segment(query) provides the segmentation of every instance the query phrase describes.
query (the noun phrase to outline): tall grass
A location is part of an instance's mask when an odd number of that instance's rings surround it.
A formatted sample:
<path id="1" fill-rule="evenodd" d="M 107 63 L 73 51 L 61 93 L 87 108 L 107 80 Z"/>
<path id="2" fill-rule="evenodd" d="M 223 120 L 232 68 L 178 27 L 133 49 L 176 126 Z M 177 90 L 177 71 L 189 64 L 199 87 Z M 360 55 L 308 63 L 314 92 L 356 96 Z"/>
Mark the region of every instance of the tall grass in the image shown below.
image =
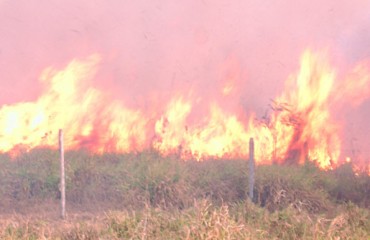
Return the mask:
<path id="1" fill-rule="evenodd" d="M 256 177 L 253 203 L 247 200 L 248 162 L 244 160 L 210 160 L 202 162 L 180 160 L 175 157 L 162 157 L 154 152 L 143 152 L 135 154 L 113 154 L 91 155 L 83 151 L 66 152 L 66 171 L 67 221 L 58 220 L 59 180 L 59 169 L 58 152 L 46 149 L 38 149 L 23 154 L 12 160 L 6 155 L 0 155 L 0 175 L 2 183 L 0 187 L 0 239 L 209 239 L 365 239 L 370 234 L 369 211 L 370 179 L 368 175 L 355 175 L 349 163 L 327 173 L 318 169 L 311 162 L 301 166 L 257 166 Z"/>

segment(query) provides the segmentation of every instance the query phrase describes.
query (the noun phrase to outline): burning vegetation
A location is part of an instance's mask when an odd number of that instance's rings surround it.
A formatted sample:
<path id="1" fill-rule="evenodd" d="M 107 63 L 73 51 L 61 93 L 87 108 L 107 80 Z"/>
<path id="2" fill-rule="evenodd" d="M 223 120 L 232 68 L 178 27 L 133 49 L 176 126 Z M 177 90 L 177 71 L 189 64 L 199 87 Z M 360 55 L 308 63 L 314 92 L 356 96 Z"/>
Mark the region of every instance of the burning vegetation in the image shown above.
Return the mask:
<path id="1" fill-rule="evenodd" d="M 131 107 L 123 101 L 114 98 L 108 93 L 90 85 L 99 70 L 100 56 L 96 54 L 84 59 L 72 60 L 64 69 L 46 68 L 39 79 L 44 86 L 44 92 L 34 101 L 3 105 L 0 110 L 0 150 L 15 156 L 20 153 L 40 146 L 56 148 L 57 129 L 63 128 L 65 132 L 65 144 L 67 149 L 71 150 L 84 148 L 93 153 L 127 153 L 153 149 L 163 155 L 176 155 L 184 159 L 195 159 L 200 160 L 220 158 L 224 159 L 239 158 L 246 158 L 248 154 L 248 143 L 250 136 L 255 139 L 257 164 L 286 163 L 303 163 L 307 160 L 312 161 L 322 169 L 331 169 L 351 158 L 341 154 L 342 124 L 334 118 L 334 113 L 344 107 L 355 106 L 370 97 L 370 67 L 368 62 L 362 62 L 354 66 L 350 73 L 338 75 L 336 69 L 331 65 L 327 54 L 308 50 L 301 55 L 300 68 L 287 79 L 283 93 L 271 101 L 270 110 L 264 117 L 256 117 L 255 113 L 246 111 L 239 102 L 240 94 L 236 73 L 232 73 L 227 76 L 217 95 L 212 98 L 204 98 L 191 89 L 180 89 L 167 100 L 147 107 Z M 355 159 L 354 165 L 357 171 L 366 171 L 370 174 L 370 163 L 364 159 Z M 224 102 L 238 103 L 231 106 Z"/>
<path id="2" fill-rule="evenodd" d="M 0 239 L 277 239 L 367 239 L 370 234 L 370 152 L 369 148 L 370 84 L 370 0 L 318 1 L 291 0 L 283 1 L 229 1 L 225 0 L 151 1 L 75 1 L 0 1 L 0 234 Z"/>

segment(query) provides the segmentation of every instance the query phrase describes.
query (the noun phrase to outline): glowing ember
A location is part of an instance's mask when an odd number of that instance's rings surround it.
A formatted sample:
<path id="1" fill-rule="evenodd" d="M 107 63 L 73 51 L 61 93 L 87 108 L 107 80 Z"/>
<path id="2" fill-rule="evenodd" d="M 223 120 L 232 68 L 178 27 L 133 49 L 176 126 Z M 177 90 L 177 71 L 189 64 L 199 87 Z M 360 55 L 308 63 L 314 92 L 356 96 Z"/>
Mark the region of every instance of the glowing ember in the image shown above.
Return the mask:
<path id="1" fill-rule="evenodd" d="M 219 90 L 219 98 L 209 100 L 204 111 L 196 109 L 201 97 L 188 92 L 177 94 L 164 105 L 149 111 L 142 108 L 134 109 L 126 107 L 122 101 L 112 99 L 108 94 L 90 86 L 90 81 L 94 78 L 99 65 L 99 56 L 94 55 L 83 61 L 74 60 L 63 70 L 46 69 L 40 78 L 46 87 L 45 92 L 34 102 L 19 103 L 9 106 L 5 105 L 0 108 L 0 151 L 15 154 L 21 150 L 27 150 L 38 146 L 55 147 L 57 130 L 62 127 L 65 132 L 65 144 L 68 149 L 86 148 L 95 153 L 112 152 L 134 152 L 152 148 L 164 155 L 175 154 L 184 159 L 233 158 L 243 158 L 248 156 L 248 143 L 250 136 L 255 139 L 257 163 L 302 163 L 307 159 L 315 162 L 323 169 L 335 168 L 340 162 L 341 140 L 341 126 L 334 118 L 331 107 L 349 102 L 356 106 L 370 96 L 369 68 L 366 63 L 358 64 L 343 81 L 339 82 L 334 68 L 329 64 L 325 55 L 305 51 L 302 56 L 300 69 L 287 80 L 284 93 L 272 101 L 272 113 L 258 120 L 253 112 L 248 119 L 246 113 L 240 108 L 230 110 L 221 104 L 225 97 L 232 101 L 237 101 L 232 97 L 238 87 L 233 75 Z M 367 161 L 357 168 L 369 168 Z M 349 157 L 342 161 L 352 161 Z"/>

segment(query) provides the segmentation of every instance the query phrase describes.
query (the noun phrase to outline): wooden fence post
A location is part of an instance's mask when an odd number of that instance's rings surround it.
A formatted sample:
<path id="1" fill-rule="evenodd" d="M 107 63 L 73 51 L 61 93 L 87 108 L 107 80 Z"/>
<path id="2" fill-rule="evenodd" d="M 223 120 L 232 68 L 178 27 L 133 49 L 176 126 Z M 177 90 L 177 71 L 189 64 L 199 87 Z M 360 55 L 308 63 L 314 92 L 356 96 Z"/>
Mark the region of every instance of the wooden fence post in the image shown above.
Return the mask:
<path id="1" fill-rule="evenodd" d="M 60 183 L 61 201 L 61 218 L 64 219 L 65 219 L 65 178 L 64 158 L 64 154 L 63 135 L 63 130 L 61 129 L 59 129 L 59 141 L 60 159 Z"/>
<path id="2" fill-rule="evenodd" d="M 254 183 L 255 167 L 254 150 L 254 142 L 253 138 L 250 138 L 249 145 L 249 197 L 252 202 L 253 202 L 253 197 Z"/>

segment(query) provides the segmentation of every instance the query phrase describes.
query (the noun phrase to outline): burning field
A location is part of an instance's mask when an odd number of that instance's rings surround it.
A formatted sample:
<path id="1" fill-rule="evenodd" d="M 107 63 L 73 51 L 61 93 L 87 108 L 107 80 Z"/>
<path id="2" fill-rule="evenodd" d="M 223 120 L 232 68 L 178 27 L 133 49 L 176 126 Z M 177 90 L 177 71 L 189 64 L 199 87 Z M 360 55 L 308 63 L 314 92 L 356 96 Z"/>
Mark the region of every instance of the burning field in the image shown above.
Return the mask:
<path id="1" fill-rule="evenodd" d="M 165 0 L 145 1 L 88 1 L 82 0 L 48 1 L 40 5 L 32 1 L 0 1 L 0 176 L 1 214 L 11 214 L 7 210 L 26 213 L 45 212 L 60 198 L 57 154 L 59 129 L 63 129 L 66 153 L 67 199 L 76 216 L 74 227 L 79 220 L 79 211 L 83 209 L 100 218 L 97 230 L 73 228 L 66 236 L 60 232 L 41 236 L 82 239 L 90 234 L 92 239 L 107 236 L 114 238 L 161 239 L 167 232 L 183 239 L 206 239 L 207 234 L 217 234 L 218 239 L 264 239 L 271 233 L 275 239 L 342 239 L 354 234 L 360 238 L 369 234 L 370 122 L 370 4 L 367 0 L 349 1 L 278 1 L 268 4 L 261 1 L 191 0 L 177 3 Z M 254 138 L 256 169 L 255 203 L 245 202 L 249 151 L 248 142 Z M 0 238 L 31 238 L 32 232 L 21 234 L 25 225 L 7 223 L 3 217 L 0 229 Z M 157 236 L 155 222 L 164 223 L 166 231 Z M 153 232 L 138 236 L 138 229 L 149 227 Z M 27 229 L 47 230 L 43 225 L 26 225 Z M 98 215 L 110 210 L 124 212 L 108 215 Z M 174 218 L 178 224 L 172 225 L 166 220 Z M 10 221 L 19 222 L 19 216 L 12 216 Z M 250 212 L 258 223 L 251 223 Z M 220 229 L 215 225 L 220 222 L 224 223 Z M 281 230 L 273 234 L 274 227 Z"/>
<path id="2" fill-rule="evenodd" d="M 169 3 L 145 4 L 97 3 L 90 5 L 70 2 L 65 7 L 46 3 L 36 20 L 31 11 L 33 4 L 29 3 L 18 9 L 16 4 L 2 3 L 1 26 L 7 34 L 1 48 L 1 89 L 4 93 L 0 100 L 0 151 L 14 156 L 37 147 L 55 148 L 58 129 L 64 129 L 68 150 L 86 149 L 92 153 L 132 153 L 152 149 L 164 156 L 175 155 L 187 160 L 247 158 L 249 138 L 254 137 L 256 145 L 256 160 L 258 164 L 287 163 L 302 163 L 307 159 L 323 169 L 332 169 L 351 160 L 356 171 L 369 171 L 368 135 L 363 133 L 370 128 L 364 119 L 369 111 L 370 83 L 370 58 L 365 54 L 369 47 L 364 45 L 360 54 L 358 49 L 367 36 L 362 30 L 369 22 L 361 17 L 363 3 L 350 7 L 345 2 L 335 8 L 329 3 L 324 5 L 339 22 L 330 21 L 323 23 L 322 29 L 314 19 L 310 31 L 313 39 L 310 44 L 283 15 L 287 10 L 279 4 L 270 17 L 287 26 L 280 34 L 275 31 L 276 23 L 270 23 L 251 9 L 265 11 L 249 4 L 239 6 L 260 21 L 241 20 L 244 12 L 232 4 L 223 6 L 222 0 L 211 6 L 207 2 L 184 5 L 187 9 L 193 4 L 199 9 L 193 19 L 180 15 L 178 7 Z M 272 37 L 288 34 L 295 38 L 299 47 L 285 46 L 285 39 L 276 38 L 277 49 L 262 42 L 250 47 L 256 36 L 239 28 L 261 25 Z M 328 14 L 312 3 L 311 9 L 296 5 L 296 11 L 311 11 L 319 16 Z M 330 28 L 338 42 L 319 35 Z M 26 44 L 24 34 L 31 31 L 35 39 Z M 217 20 L 221 10 L 226 22 L 237 29 L 225 27 L 224 21 Z M 79 10 L 90 13 L 85 18 L 73 17 Z M 337 29 L 339 23 L 346 27 L 342 32 Z M 352 10 L 358 12 L 358 17 L 351 17 Z M 158 26 L 169 27 L 169 32 L 162 30 Z M 50 10 L 56 12 L 56 17 L 50 17 Z M 40 22 L 48 22 L 41 29 Z M 115 10 L 119 5 L 124 11 Z M 350 18 L 356 27 L 348 23 Z M 58 20 L 66 17 L 64 23 Z M 292 18 L 301 19 L 292 14 Z M 202 15 L 203 10 L 208 18 Z M 359 112 L 367 113 L 359 116 Z"/>
<path id="3" fill-rule="evenodd" d="M 125 38 L 139 39 L 137 44 L 105 46 L 111 41 L 105 38 L 101 46 L 96 46 L 97 36 L 91 37 L 90 43 L 79 51 L 74 47 L 62 47 L 77 54 L 60 57 L 58 62 L 47 57 L 37 56 L 34 64 L 28 63 L 29 67 L 34 66 L 39 72 L 25 68 L 25 72 L 38 81 L 22 80 L 21 68 L 13 70 L 13 66 L 20 66 L 24 60 L 19 58 L 20 53 L 8 51 L 6 47 L 8 42 L 4 40 L 1 69 L 4 93 L 0 110 L 0 150 L 15 155 L 39 146 L 55 148 L 58 128 L 64 129 L 67 149 L 87 149 L 93 153 L 127 153 L 153 149 L 163 155 L 175 154 L 184 159 L 234 158 L 238 157 L 245 158 L 248 154 L 247 142 L 252 136 L 256 143 L 256 159 L 259 164 L 284 163 L 302 163 L 307 159 L 314 162 L 323 169 L 331 169 L 347 161 L 353 161 L 356 171 L 369 171 L 368 136 L 357 130 L 359 136 L 355 136 L 354 129 L 369 129 L 364 123 L 350 117 L 355 111 L 368 111 L 370 91 L 370 59 L 362 56 L 350 61 L 335 47 L 317 47 L 306 49 L 296 50 L 295 63 L 269 57 L 265 60 L 256 57 L 256 61 L 265 62 L 275 60 L 281 65 L 288 64 L 293 67 L 277 71 L 274 65 L 263 70 L 274 72 L 276 76 L 264 75 L 277 80 L 261 79 L 255 63 L 247 66 L 249 56 L 255 57 L 255 53 L 238 53 L 239 44 L 228 43 L 229 38 L 218 39 L 209 32 L 212 24 L 205 20 L 194 28 L 193 39 L 181 39 L 183 32 L 177 29 L 186 24 L 186 18 L 178 17 L 174 23 L 168 23 L 177 33 L 168 33 L 168 37 L 180 41 L 190 52 L 185 52 L 171 42 L 174 48 L 172 52 L 157 43 L 150 43 L 151 39 L 164 33 L 152 25 L 142 27 L 142 36 L 113 35 L 124 42 Z M 91 33 L 83 27 L 86 23 L 73 20 L 66 37 L 77 41 L 76 45 L 82 44 L 81 35 Z M 12 10 L 13 4 L 3 3 L 3 11 L 17 18 L 30 18 L 27 9 L 33 7 L 27 5 L 18 12 Z M 106 16 L 97 26 L 97 31 L 109 26 L 111 19 L 101 10 L 90 9 L 93 13 L 97 12 Z M 23 50 L 28 58 L 41 49 L 38 43 L 31 41 L 30 49 Z M 15 25 L 22 30 L 28 27 L 4 17 L 4 28 Z M 48 46 L 54 35 L 37 28 L 34 32 L 46 37 Z M 159 59 L 152 49 L 163 49 L 163 62 L 156 63 Z M 225 49 L 211 50 L 221 44 L 230 44 L 231 49 L 220 55 Z M 141 43 L 149 49 L 145 52 L 130 50 Z M 64 25 L 52 19 L 50 26 L 60 28 Z M 30 20 L 30 24 L 36 28 L 39 20 Z M 199 6 L 212 12 L 217 7 Z M 16 81 L 9 92 L 8 81 Z M 242 35 L 248 43 L 252 37 Z M 50 18 L 46 13 L 41 15 L 42 19 Z M 274 91 L 274 95 L 258 93 Z M 146 7 L 129 5 L 133 9 Z M 188 57 L 194 57 L 195 61 L 190 63 Z M 22 32 L 12 35 L 18 38 Z M 24 48 L 21 41 L 15 43 Z M 130 15 L 126 19 L 137 19 Z M 126 49 L 131 57 L 125 56 Z M 53 6 L 44 6 L 47 10 Z M 233 17 L 226 15 L 233 22 Z M 277 52 L 269 47 L 272 53 Z"/>
<path id="4" fill-rule="evenodd" d="M 343 80 L 339 78 L 336 69 L 329 64 L 326 54 L 306 50 L 302 55 L 299 69 L 287 79 L 283 93 L 271 101 L 269 111 L 264 115 L 258 118 L 255 113 L 246 111 L 238 101 L 242 97 L 234 71 L 228 74 L 223 84 L 212 98 L 206 98 L 191 89 L 179 89 L 165 101 L 155 100 L 146 106 L 132 107 L 112 97 L 110 93 L 91 86 L 91 81 L 96 77 L 101 59 L 97 54 L 86 58 L 73 60 L 62 69 L 48 68 L 43 71 L 40 77 L 40 82 L 44 87 L 42 94 L 34 101 L 3 105 L 0 110 L 0 118 L 1 130 L 0 149 L 14 156 L 39 146 L 55 148 L 57 130 L 61 128 L 66 130 L 66 145 L 69 150 L 86 149 L 93 153 L 124 153 L 137 152 L 152 149 L 165 156 L 174 154 L 183 159 L 193 159 L 202 160 L 211 158 L 216 159 L 247 158 L 249 138 L 254 137 L 257 146 L 256 157 L 258 164 L 285 163 L 303 163 L 307 159 L 314 162 L 323 169 L 332 169 L 352 158 L 341 153 L 341 139 L 343 126 L 334 115 L 345 108 L 357 106 L 370 97 L 370 61 L 360 62 L 343 75 Z M 354 166 L 357 171 L 369 171 L 370 164 L 366 156 L 356 156 Z"/>

